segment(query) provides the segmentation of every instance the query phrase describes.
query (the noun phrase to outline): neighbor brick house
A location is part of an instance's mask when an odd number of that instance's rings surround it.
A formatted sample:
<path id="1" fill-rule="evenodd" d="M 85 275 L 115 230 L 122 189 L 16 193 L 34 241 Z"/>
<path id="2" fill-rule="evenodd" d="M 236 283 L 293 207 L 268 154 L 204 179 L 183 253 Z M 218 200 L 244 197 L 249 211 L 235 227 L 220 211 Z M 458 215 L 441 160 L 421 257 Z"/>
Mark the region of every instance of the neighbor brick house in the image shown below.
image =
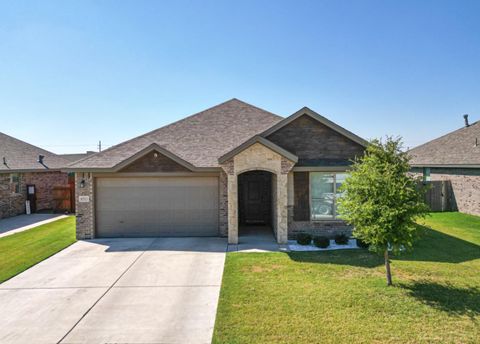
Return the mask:
<path id="1" fill-rule="evenodd" d="M 27 185 L 35 186 L 36 211 L 54 208 L 52 188 L 57 185 L 68 185 L 68 176 L 66 172 L 61 172 L 61 168 L 65 166 L 70 162 L 53 153 L 47 151 L 2 133 L 0 134 L 0 218 L 9 217 L 25 213 L 25 202 L 27 199 Z"/>
<path id="2" fill-rule="evenodd" d="M 419 175 L 423 175 L 424 181 L 448 181 L 453 192 L 453 208 L 461 212 L 476 215 L 480 215 L 480 121 L 468 124 L 468 116 L 465 116 L 465 126 L 459 129 L 410 150 L 412 171 Z"/>
<path id="3" fill-rule="evenodd" d="M 228 236 L 229 243 L 237 243 L 244 227 L 261 225 L 270 227 L 279 243 L 284 243 L 296 233 L 306 231 L 331 235 L 352 230 L 336 215 L 336 200 L 340 195 L 338 191 L 353 158 L 362 155 L 368 142 L 307 108 L 303 108 L 289 117 L 284 118 L 233 98 L 226 102 L 93 155 L 69 166 L 68 170 L 76 172 L 77 216 L 77 238 L 82 239 L 100 237 L 161 236 Z"/>

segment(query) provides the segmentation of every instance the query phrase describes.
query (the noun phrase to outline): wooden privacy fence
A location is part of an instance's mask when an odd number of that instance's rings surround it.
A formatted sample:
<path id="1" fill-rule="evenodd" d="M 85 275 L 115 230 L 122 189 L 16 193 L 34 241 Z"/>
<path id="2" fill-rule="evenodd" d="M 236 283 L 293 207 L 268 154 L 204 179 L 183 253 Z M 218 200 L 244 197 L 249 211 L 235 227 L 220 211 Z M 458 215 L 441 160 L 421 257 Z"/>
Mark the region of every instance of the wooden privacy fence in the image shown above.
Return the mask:
<path id="1" fill-rule="evenodd" d="M 425 203 L 429 206 L 432 211 L 453 211 L 457 210 L 456 205 L 455 199 L 451 183 L 448 179 L 444 181 L 430 181 L 422 183 L 427 186 L 427 190 L 425 196 Z"/>
<path id="2" fill-rule="evenodd" d="M 74 213 L 74 198 L 72 189 L 71 185 L 59 185 L 53 187 L 54 212 L 67 212 Z"/>

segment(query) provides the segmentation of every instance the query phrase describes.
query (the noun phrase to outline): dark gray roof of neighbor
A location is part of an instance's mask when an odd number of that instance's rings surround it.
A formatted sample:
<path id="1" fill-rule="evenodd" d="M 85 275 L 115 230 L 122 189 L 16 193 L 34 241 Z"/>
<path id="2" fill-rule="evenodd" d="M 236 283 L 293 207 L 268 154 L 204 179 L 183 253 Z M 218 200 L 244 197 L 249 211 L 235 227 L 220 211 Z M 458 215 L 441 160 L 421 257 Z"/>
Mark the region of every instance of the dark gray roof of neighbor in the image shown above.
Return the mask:
<path id="1" fill-rule="evenodd" d="M 37 171 L 59 170 L 71 162 L 53 153 L 27 143 L 0 132 L 0 173 L 4 172 Z M 39 155 L 43 155 L 43 165 L 39 161 Z"/>
<path id="2" fill-rule="evenodd" d="M 411 158 L 410 165 L 417 166 L 448 166 L 471 167 L 480 167 L 480 120 L 468 126 L 461 128 L 438 138 L 416 147 L 409 151 Z"/>
<path id="3" fill-rule="evenodd" d="M 59 154 L 60 157 L 69 161 L 69 163 L 72 163 L 87 157 L 93 154 L 96 154 L 96 152 L 92 151 L 88 151 L 85 153 L 81 153 L 63 154 Z"/>
<path id="4" fill-rule="evenodd" d="M 218 167 L 218 158 L 246 141 L 253 136 L 262 132 L 279 122 L 284 118 L 236 99 L 232 99 L 228 101 L 163 127 L 119 144 L 110 148 L 69 165 L 69 169 L 81 170 L 96 169 L 110 169 L 150 145 L 156 144 L 196 167 L 203 168 Z"/>

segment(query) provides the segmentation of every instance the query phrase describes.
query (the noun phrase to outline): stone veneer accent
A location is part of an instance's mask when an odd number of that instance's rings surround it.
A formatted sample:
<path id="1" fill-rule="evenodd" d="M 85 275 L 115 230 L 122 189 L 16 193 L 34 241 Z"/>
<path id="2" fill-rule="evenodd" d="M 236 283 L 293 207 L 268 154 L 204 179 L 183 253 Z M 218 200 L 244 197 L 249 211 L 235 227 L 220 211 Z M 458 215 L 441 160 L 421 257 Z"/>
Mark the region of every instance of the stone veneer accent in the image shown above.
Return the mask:
<path id="1" fill-rule="evenodd" d="M 54 209 L 53 192 L 53 187 L 59 185 L 68 185 L 68 174 L 57 171 L 53 172 L 37 172 L 17 173 L 19 177 L 20 188 L 19 193 L 12 192 L 12 186 L 10 182 L 10 173 L 4 173 L 0 174 L 0 218 L 4 218 L 14 216 L 25 213 L 26 189 L 26 185 L 33 184 L 36 186 L 36 207 L 37 211 L 41 210 Z"/>
<path id="2" fill-rule="evenodd" d="M 76 235 L 78 240 L 87 239 L 92 239 L 95 237 L 94 232 L 95 217 L 94 206 L 94 179 L 90 173 L 77 172 L 79 173 L 75 173 L 75 183 L 76 205 Z M 89 196 L 89 202 L 79 202 L 79 196 Z M 83 179 L 85 182 L 85 187 L 81 189 L 80 184 Z"/>
<path id="3" fill-rule="evenodd" d="M 276 235 L 278 243 L 286 243 L 288 235 L 287 188 L 287 175 L 295 163 L 285 158 L 284 157 L 259 143 L 255 143 L 239 153 L 230 160 L 221 165 L 227 175 L 228 193 L 228 240 L 230 244 L 238 244 L 238 175 L 244 172 L 255 170 L 262 170 L 270 172 L 274 174 L 273 182 L 275 184 L 273 188 L 274 200 L 274 221 L 273 225 Z"/>

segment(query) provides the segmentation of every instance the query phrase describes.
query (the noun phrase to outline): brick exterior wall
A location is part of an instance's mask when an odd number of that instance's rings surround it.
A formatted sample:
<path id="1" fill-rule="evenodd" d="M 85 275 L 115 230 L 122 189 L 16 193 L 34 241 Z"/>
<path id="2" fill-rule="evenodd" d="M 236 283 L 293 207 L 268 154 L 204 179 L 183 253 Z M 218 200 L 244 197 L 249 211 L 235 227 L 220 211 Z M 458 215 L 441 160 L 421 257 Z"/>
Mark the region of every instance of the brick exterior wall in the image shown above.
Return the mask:
<path id="1" fill-rule="evenodd" d="M 26 189 L 26 185 L 34 184 L 36 188 L 36 207 L 37 211 L 54 209 L 53 192 L 53 187 L 59 185 L 68 185 L 68 174 L 56 171 L 54 172 L 38 172 L 18 173 L 20 186 L 19 193 L 12 192 L 12 186 L 10 182 L 10 173 L 4 173 L 0 174 L 0 218 L 4 218 L 14 216 L 25 213 Z"/>
<path id="2" fill-rule="evenodd" d="M 37 210 L 54 209 L 53 190 L 53 186 L 63 186 L 68 185 L 68 174 L 60 172 L 43 172 L 41 173 L 24 173 L 25 181 L 25 185 L 34 184 L 36 188 L 36 202 Z"/>
<path id="3" fill-rule="evenodd" d="M 10 173 L 2 173 L 0 176 L 0 218 L 5 218 L 14 216 L 25 213 L 26 188 L 25 179 L 23 174 L 19 174 L 19 193 L 12 192 L 12 186 L 10 182 Z"/>
<path id="4" fill-rule="evenodd" d="M 342 135 L 307 115 L 303 115 L 294 120 L 282 128 L 268 136 L 267 139 L 271 141 L 290 152 L 298 156 L 299 160 L 296 166 L 323 166 L 348 165 L 352 159 L 363 154 L 364 147 Z"/>
<path id="5" fill-rule="evenodd" d="M 219 232 L 222 237 L 226 237 L 228 234 L 228 178 L 226 172 L 222 171 L 219 177 Z"/>
<path id="6" fill-rule="evenodd" d="M 345 222 L 337 220 L 338 221 L 320 221 L 316 222 L 310 221 L 293 221 L 293 208 L 289 208 L 289 218 L 288 235 L 289 239 L 295 239 L 297 234 L 306 232 L 315 235 L 319 235 L 328 237 L 333 239 L 335 235 L 340 234 L 345 234 L 351 236 L 353 229 L 353 227 L 346 224 Z"/>
<path id="7" fill-rule="evenodd" d="M 80 172 L 75 174 L 76 214 L 76 235 L 78 240 L 87 239 L 94 239 L 94 225 L 95 221 L 94 204 L 94 179 L 90 173 L 84 173 Z M 79 200 L 80 196 L 89 196 L 89 202 L 80 202 Z M 83 188 L 80 186 L 82 179 L 85 183 Z"/>
<path id="8" fill-rule="evenodd" d="M 456 203 L 456 207 L 460 212 L 480 216 L 480 169 L 458 168 L 430 168 L 430 177 L 432 181 L 450 181 L 454 197 L 454 202 Z M 418 176 L 422 176 L 421 169 L 413 169 L 412 172 Z"/>

